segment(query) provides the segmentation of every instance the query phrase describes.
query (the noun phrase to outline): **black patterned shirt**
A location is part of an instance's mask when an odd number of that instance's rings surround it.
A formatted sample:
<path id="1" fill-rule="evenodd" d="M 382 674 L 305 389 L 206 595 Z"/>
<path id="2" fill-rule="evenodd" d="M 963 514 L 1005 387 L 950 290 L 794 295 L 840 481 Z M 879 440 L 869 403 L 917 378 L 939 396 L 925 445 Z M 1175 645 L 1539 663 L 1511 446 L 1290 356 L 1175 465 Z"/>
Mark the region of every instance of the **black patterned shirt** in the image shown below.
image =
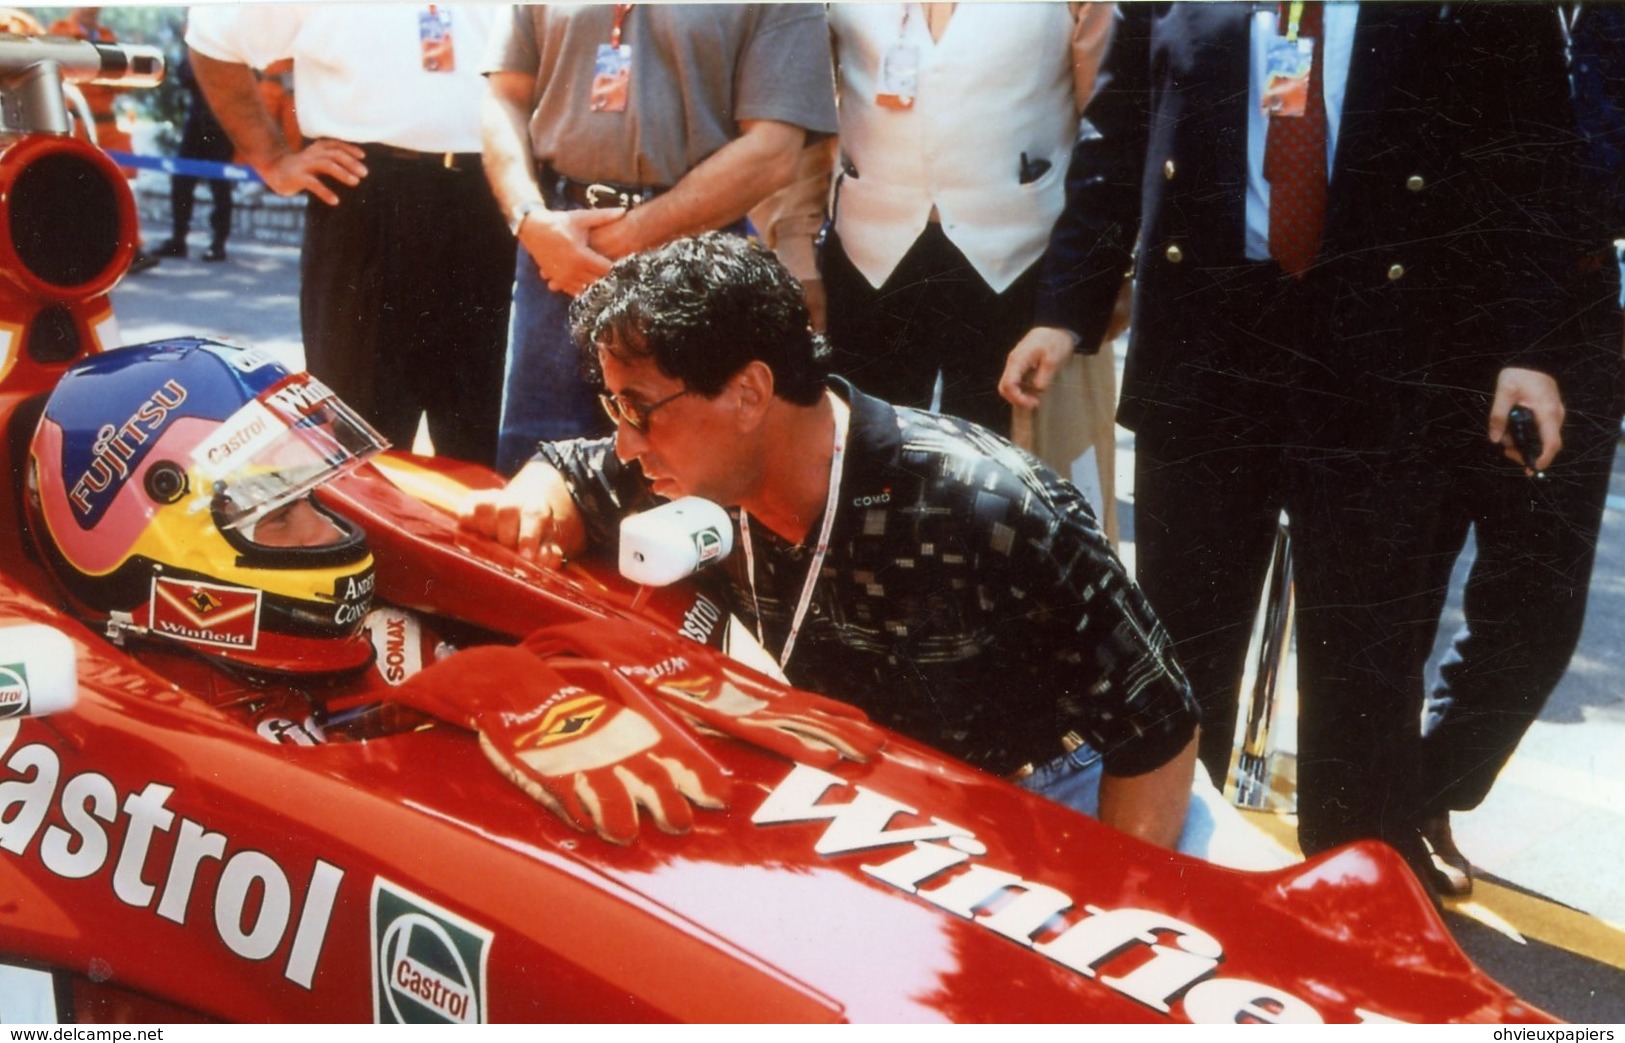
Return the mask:
<path id="1" fill-rule="evenodd" d="M 1168 635 L 1128 576 L 1077 488 L 1002 438 L 961 420 L 886 404 L 833 379 L 832 389 L 852 405 L 852 420 L 831 542 L 786 674 L 796 686 L 851 702 L 891 729 L 1000 775 L 1061 754 L 1061 736 L 1072 731 L 1103 753 L 1109 773 L 1138 775 L 1164 764 L 1190 741 L 1197 721 L 1196 704 L 1170 650 Z M 784 645 L 813 554 L 811 545 L 792 546 L 760 524 L 753 526 L 756 596 L 738 551 L 710 579 L 723 602 L 754 632 L 758 625 L 774 658 Z M 590 547 L 613 550 L 621 516 L 656 504 L 636 464 L 621 465 L 609 440 L 543 443 L 538 455 L 563 473 L 586 521 Z"/>

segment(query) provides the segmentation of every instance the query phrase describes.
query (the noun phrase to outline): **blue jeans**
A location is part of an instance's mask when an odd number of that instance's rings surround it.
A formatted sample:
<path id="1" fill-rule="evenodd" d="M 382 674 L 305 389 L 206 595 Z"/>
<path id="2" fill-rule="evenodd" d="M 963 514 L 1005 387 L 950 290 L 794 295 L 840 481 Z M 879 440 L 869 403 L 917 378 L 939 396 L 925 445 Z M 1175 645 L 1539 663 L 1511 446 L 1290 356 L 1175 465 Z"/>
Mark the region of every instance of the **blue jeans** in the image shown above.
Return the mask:
<path id="1" fill-rule="evenodd" d="M 534 455 L 538 442 L 607 434 L 608 422 L 597 399 L 595 387 L 581 375 L 578 350 L 569 336 L 568 313 L 572 298 L 547 287 L 530 256 L 521 245 L 517 250 L 496 465 L 499 472 L 510 476 Z"/>
<path id="2" fill-rule="evenodd" d="M 1243 818 L 1209 782 L 1205 772 L 1198 766 L 1189 808 L 1177 846 L 1180 853 L 1235 868 L 1264 871 L 1290 864 L 1292 857 Z M 1103 759 L 1097 751 L 1087 745 L 1037 767 L 1035 772 L 1018 782 L 1023 788 L 1090 817 L 1098 819 L 1100 782 L 1103 774 Z"/>

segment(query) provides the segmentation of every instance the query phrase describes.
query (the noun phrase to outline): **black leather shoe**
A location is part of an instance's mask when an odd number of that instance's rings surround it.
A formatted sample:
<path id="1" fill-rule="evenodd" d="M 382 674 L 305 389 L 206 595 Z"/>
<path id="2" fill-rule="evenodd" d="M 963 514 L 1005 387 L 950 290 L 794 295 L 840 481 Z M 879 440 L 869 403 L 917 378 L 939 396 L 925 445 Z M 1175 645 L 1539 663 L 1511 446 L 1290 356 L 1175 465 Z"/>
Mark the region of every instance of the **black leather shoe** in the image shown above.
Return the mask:
<path id="1" fill-rule="evenodd" d="M 187 245 L 184 240 L 171 239 L 167 240 L 153 251 L 152 256 L 160 258 L 172 258 L 183 259 L 187 257 L 188 251 Z"/>
<path id="2" fill-rule="evenodd" d="M 1425 819 L 1421 825 L 1421 832 L 1429 848 L 1431 864 L 1428 881 L 1440 895 L 1451 897 L 1464 897 L 1471 894 L 1473 886 L 1473 868 L 1454 842 L 1448 814 Z"/>
<path id="3" fill-rule="evenodd" d="M 158 258 L 143 251 L 138 250 L 132 260 L 128 269 L 128 274 L 135 274 L 155 267 L 160 263 Z"/>
<path id="4" fill-rule="evenodd" d="M 202 256 L 203 262 L 222 262 L 228 259 L 224 245 L 220 244 L 212 244 Z"/>

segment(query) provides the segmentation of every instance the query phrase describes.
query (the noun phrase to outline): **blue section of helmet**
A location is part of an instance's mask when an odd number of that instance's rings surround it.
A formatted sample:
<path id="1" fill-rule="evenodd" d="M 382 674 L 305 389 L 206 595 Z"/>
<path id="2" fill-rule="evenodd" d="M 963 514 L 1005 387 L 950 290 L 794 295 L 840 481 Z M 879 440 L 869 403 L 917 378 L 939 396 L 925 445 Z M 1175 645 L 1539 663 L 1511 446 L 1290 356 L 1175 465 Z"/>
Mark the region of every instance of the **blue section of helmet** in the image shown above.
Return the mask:
<path id="1" fill-rule="evenodd" d="M 62 430 L 63 444 L 59 465 L 76 520 L 84 530 L 94 528 L 167 428 L 183 416 L 222 422 L 289 373 L 267 354 L 194 338 L 182 338 L 117 349 L 86 358 L 69 369 L 52 394 L 43 415 Z"/>

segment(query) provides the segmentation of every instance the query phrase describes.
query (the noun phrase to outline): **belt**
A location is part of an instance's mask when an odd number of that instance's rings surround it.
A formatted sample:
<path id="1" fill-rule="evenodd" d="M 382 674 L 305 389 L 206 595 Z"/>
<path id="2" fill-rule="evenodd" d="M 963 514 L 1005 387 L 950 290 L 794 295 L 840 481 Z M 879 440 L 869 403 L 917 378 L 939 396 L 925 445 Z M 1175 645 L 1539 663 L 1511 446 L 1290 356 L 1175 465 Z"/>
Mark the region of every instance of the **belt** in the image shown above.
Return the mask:
<path id="1" fill-rule="evenodd" d="M 564 176 L 545 164 L 538 172 L 544 195 L 551 202 L 564 201 L 579 208 L 594 209 L 619 208 L 630 209 L 648 201 L 664 192 L 663 188 L 625 186 L 607 182 L 583 182 Z"/>
<path id="2" fill-rule="evenodd" d="M 430 152 L 421 152 L 378 143 L 366 143 L 361 146 L 369 160 L 380 159 L 446 169 L 454 171 L 477 171 L 482 169 L 482 153 Z"/>
<path id="3" fill-rule="evenodd" d="M 1071 753 L 1086 745 L 1086 741 L 1076 731 L 1069 731 L 1060 738 L 1060 745 L 1065 753 Z M 1037 770 L 1037 765 L 1033 762 L 1027 762 L 1006 776 L 1007 781 L 1018 782 L 1032 775 Z"/>

